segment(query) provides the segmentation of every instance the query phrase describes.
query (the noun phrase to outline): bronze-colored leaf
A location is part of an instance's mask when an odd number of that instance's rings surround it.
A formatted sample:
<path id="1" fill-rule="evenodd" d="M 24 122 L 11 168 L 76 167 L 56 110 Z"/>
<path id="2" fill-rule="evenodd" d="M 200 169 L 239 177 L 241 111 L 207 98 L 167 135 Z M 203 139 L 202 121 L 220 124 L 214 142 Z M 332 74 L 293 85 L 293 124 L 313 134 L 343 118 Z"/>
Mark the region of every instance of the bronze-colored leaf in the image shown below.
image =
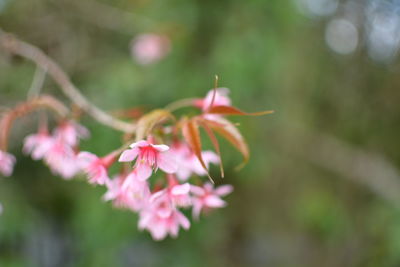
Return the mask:
<path id="1" fill-rule="evenodd" d="M 217 118 L 212 120 L 204 119 L 203 120 L 210 128 L 219 134 L 233 145 L 242 155 L 244 160 L 242 164 L 237 167 L 240 168 L 244 166 L 248 162 L 250 154 L 249 152 L 248 145 L 239 131 L 235 126 L 235 125 L 228 120 L 224 118 Z"/>
<path id="2" fill-rule="evenodd" d="M 205 171 L 206 171 L 209 178 L 212 183 L 214 183 L 214 182 L 209 174 L 209 172 L 205 163 L 202 157 L 202 148 L 200 134 L 198 126 L 197 121 L 196 119 L 187 119 L 183 122 L 182 127 L 182 134 L 187 143 L 194 153 L 198 159 Z"/>
<path id="3" fill-rule="evenodd" d="M 233 115 L 252 116 L 258 116 L 270 114 L 275 112 L 273 110 L 263 111 L 259 112 L 251 113 L 244 112 L 234 107 L 230 106 L 218 105 L 220 106 L 215 106 L 211 107 L 208 111 L 208 113 L 224 115 Z"/>
<path id="4" fill-rule="evenodd" d="M 169 111 L 161 109 L 159 109 L 151 112 L 141 117 L 137 123 L 136 136 L 136 140 L 141 140 L 145 138 L 149 135 L 156 125 L 158 125 L 167 121 L 171 119 L 174 119 L 174 117 Z"/>
<path id="5" fill-rule="evenodd" d="M 220 163 L 220 170 L 221 176 L 223 179 L 224 175 L 224 171 L 221 154 L 219 143 L 214 133 L 207 123 L 200 119 L 199 118 L 199 122 L 201 126 L 202 126 L 209 137 L 213 145 L 215 150 L 217 153 L 219 157 Z"/>

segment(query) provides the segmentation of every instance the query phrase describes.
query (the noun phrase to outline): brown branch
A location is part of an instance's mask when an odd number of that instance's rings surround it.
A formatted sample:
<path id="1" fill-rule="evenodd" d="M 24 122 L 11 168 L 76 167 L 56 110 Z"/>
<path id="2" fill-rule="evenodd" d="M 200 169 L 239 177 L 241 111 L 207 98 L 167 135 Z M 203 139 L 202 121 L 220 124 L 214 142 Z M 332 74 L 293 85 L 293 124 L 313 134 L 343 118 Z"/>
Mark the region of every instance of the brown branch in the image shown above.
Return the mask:
<path id="1" fill-rule="evenodd" d="M 114 129 L 127 133 L 131 133 L 135 131 L 135 125 L 118 119 L 105 112 L 91 103 L 82 95 L 77 87 L 72 83 L 67 75 L 56 62 L 51 59 L 42 51 L 38 48 L 28 43 L 24 42 L 9 34 L 2 32 L 0 28 L 0 46 L 10 53 L 24 57 L 34 62 L 48 73 L 59 86 L 64 94 L 75 104 L 80 108 L 86 112 L 92 117 L 99 122 Z"/>

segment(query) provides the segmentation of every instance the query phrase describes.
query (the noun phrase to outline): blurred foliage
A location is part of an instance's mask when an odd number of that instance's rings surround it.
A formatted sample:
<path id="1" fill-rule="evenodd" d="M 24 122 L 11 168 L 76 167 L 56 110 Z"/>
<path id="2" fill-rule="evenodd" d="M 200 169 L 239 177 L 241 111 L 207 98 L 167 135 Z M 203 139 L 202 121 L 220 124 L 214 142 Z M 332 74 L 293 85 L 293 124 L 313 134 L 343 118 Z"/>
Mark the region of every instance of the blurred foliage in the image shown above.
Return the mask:
<path id="1" fill-rule="evenodd" d="M 141 106 L 147 109 L 164 106 L 177 99 L 203 96 L 212 87 L 214 74 L 220 75 L 220 85 L 231 89 L 231 96 L 235 105 L 247 111 L 273 109 L 277 112 L 272 116 L 236 119 L 249 143 L 252 153 L 250 162 L 240 173 L 232 170 L 241 159 L 228 144 L 223 143 L 223 157 L 227 171 L 225 179 L 216 181 L 235 185 L 235 192 L 227 198 L 229 206 L 193 223 L 189 232 L 181 231 L 179 238 L 156 242 L 152 241 L 149 234 L 137 231 L 137 217 L 133 213 L 113 209 L 110 204 L 100 201 L 105 189 L 90 186 L 81 179 L 66 181 L 52 175 L 41 163 L 35 162 L 19 153 L 23 137 L 36 129 L 36 116 L 20 120 L 13 130 L 11 151 L 18 157 L 14 177 L 1 179 L 0 200 L 5 210 L 0 219 L 0 266 L 400 266 L 400 208 L 377 193 L 363 179 L 355 180 L 331 159 L 312 160 L 319 143 L 312 142 L 315 135 L 332 137 L 364 155 L 379 154 L 396 168 L 400 167 L 400 91 L 399 64 L 376 65 L 361 51 L 349 56 L 337 56 L 324 45 L 322 20 L 311 20 L 299 13 L 292 1 L 184 0 L 163 1 L 149 0 L 127 1 L 34 0 L 28 1 L 0 0 L 0 24 L 2 28 L 41 48 L 65 69 L 73 81 L 91 101 L 107 110 Z M 0 51 L 0 105 L 10 107 L 25 97 L 35 71 L 35 65 L 20 58 L 12 57 Z M 166 34 L 172 39 L 172 52 L 161 62 L 147 66 L 139 66 L 130 56 L 129 45 L 132 38 L 142 32 L 157 32 Z M 93 135 L 82 147 L 101 155 L 118 146 L 121 138 L 115 132 L 84 118 Z M 47 78 L 44 87 L 45 92 L 63 97 L 51 79 Z M 379 180 L 387 174 L 380 173 L 374 178 Z"/>

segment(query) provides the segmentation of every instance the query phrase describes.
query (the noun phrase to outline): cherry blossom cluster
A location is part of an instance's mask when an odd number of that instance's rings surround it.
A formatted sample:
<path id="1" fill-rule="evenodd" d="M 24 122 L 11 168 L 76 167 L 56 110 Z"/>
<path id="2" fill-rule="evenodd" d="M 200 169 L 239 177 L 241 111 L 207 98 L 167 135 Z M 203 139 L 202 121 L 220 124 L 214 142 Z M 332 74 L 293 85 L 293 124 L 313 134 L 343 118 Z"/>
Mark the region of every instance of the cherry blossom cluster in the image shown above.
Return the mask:
<path id="1" fill-rule="evenodd" d="M 133 211 L 139 215 L 138 225 L 139 229 L 148 230 L 155 240 L 161 240 L 168 236 L 176 237 L 181 227 L 186 230 L 190 227 L 189 213 L 195 219 L 214 209 L 225 207 L 226 203 L 222 198 L 233 191 L 233 187 L 229 185 L 215 186 L 210 170 L 211 165 L 219 166 L 220 176 L 225 177 L 219 142 L 219 138 L 226 139 L 243 157 L 243 166 L 249 159 L 249 150 L 246 142 L 236 124 L 229 120 L 227 116 L 255 116 L 268 114 L 274 111 L 247 113 L 231 105 L 228 88 L 218 88 L 218 76 L 215 77 L 214 88 L 203 98 L 195 98 L 178 100 L 161 109 L 147 110 L 139 108 L 127 109 L 109 113 L 94 105 L 84 96 L 58 64 L 38 48 L 0 30 L 0 46 L 12 55 L 19 56 L 32 61 L 54 81 L 69 100 L 71 108 L 54 97 L 41 93 L 41 88 L 28 95 L 28 99 L 12 108 L 6 108 L 0 115 L 0 175 L 11 176 L 17 159 L 8 150 L 9 137 L 14 123 L 19 118 L 41 109 L 41 113 L 38 133 L 27 136 L 24 141 L 23 152 L 36 160 L 42 160 L 50 169 L 52 173 L 66 179 L 84 177 L 91 185 L 104 187 L 105 193 L 102 199 L 112 202 L 113 206 Z M 105 126 L 122 133 L 121 146 L 102 156 L 80 149 L 80 140 L 89 138 L 89 131 L 78 122 L 82 115 L 86 115 Z M 171 51 L 171 42 L 167 36 L 154 33 L 145 33 L 137 36 L 131 43 L 131 54 L 138 64 L 149 65 L 161 60 Z M 202 130 L 212 145 L 211 149 L 205 150 L 202 144 Z M 192 110 L 186 114 L 176 111 L 183 108 Z M 49 129 L 48 125 L 56 125 L 53 129 Z M 3 209 L 0 203 L 0 214 Z"/>
<path id="2" fill-rule="evenodd" d="M 81 125 L 71 120 L 67 120 L 65 121 L 61 121 L 58 127 L 53 130 L 52 134 L 50 134 L 47 126 L 42 125 L 39 129 L 38 133 L 27 136 L 24 141 L 23 152 L 26 154 L 30 154 L 34 160 L 43 160 L 50 169 L 54 175 L 58 175 L 65 179 L 72 179 L 81 169 L 78 164 L 76 150 L 77 152 L 80 139 L 89 137 L 89 131 Z"/>
<path id="3" fill-rule="evenodd" d="M 231 143 L 243 156 L 246 162 L 248 158 L 248 148 L 236 125 L 226 119 L 226 115 L 262 115 L 270 112 L 254 113 L 250 114 L 233 107 L 226 88 L 214 88 L 203 98 L 179 101 L 172 104 L 168 108 L 151 111 L 137 119 L 135 132 L 123 135 L 126 141 L 121 147 L 101 157 L 91 152 L 79 150 L 79 142 L 83 139 L 89 138 L 89 131 L 75 120 L 62 115 L 57 126 L 50 132 L 46 123 L 41 122 L 37 133 L 27 136 L 24 141 L 23 152 L 30 155 L 35 160 L 43 160 L 53 173 L 67 179 L 78 177 L 83 173 L 90 184 L 105 187 L 106 191 L 102 200 L 112 201 L 114 207 L 130 210 L 139 214 L 138 229 L 149 231 L 154 240 L 161 240 L 168 236 L 177 237 L 180 228 L 189 229 L 190 225 L 186 210 L 191 208 L 192 217 L 197 220 L 202 213 L 207 213 L 213 209 L 225 207 L 226 203 L 222 198 L 233 191 L 232 185 L 223 185 L 215 187 L 209 171 L 210 165 L 219 165 L 222 177 L 224 175 L 219 144 L 215 132 Z M 6 140 L 11 123 L 15 118 L 35 106 L 31 102 L 20 106 L 12 113 L 6 114 L 0 122 L 5 130 L 0 131 L 0 172 L 5 176 L 10 176 L 16 161 L 15 157 L 6 151 Z M 190 107 L 197 108 L 199 114 L 191 117 L 185 116 L 178 118 L 172 114 L 177 108 Z M 214 150 L 202 150 L 199 128 L 203 128 L 213 144 Z M 62 114 L 61 105 L 48 97 L 43 101 L 37 101 L 36 105 L 45 103 Z M 110 172 L 110 167 L 116 164 L 120 164 L 118 173 Z"/>

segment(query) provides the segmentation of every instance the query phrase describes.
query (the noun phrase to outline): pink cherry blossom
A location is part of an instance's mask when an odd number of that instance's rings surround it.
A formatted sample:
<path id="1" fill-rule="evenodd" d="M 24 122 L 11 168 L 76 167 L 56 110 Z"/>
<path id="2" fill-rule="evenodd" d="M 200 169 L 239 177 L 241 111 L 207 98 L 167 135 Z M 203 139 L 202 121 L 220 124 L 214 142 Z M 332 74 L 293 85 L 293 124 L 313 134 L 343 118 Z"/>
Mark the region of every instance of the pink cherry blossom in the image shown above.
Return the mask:
<path id="1" fill-rule="evenodd" d="M 170 41 L 168 37 L 161 35 L 149 33 L 147 34 L 142 34 L 136 37 L 132 42 L 131 51 L 132 55 L 136 60 L 140 64 L 145 65 L 157 62 L 166 56 L 170 50 Z"/>
<path id="2" fill-rule="evenodd" d="M 173 156 L 177 163 L 179 167 L 176 173 L 177 176 L 180 180 L 185 181 L 193 174 L 199 175 L 200 176 L 204 176 L 208 174 L 201 164 L 197 157 L 189 147 L 188 145 L 182 142 L 175 142 L 172 146 L 170 152 Z M 217 154 L 211 151 L 203 151 L 202 153 L 203 161 L 208 169 L 210 163 L 216 164 L 220 164 L 219 158 Z"/>
<path id="3" fill-rule="evenodd" d="M 24 140 L 23 152 L 26 154 L 31 154 L 32 158 L 36 160 L 42 159 L 50 149 L 54 141 L 52 137 L 50 136 L 46 130 L 42 130 L 37 133 L 38 134 L 33 134 L 26 137 Z"/>
<path id="4" fill-rule="evenodd" d="M 54 174 L 59 175 L 66 179 L 72 178 L 80 169 L 78 165 L 78 161 L 77 161 L 75 152 L 69 145 L 59 138 L 56 138 L 52 144 L 49 150 L 44 157 L 45 161 L 50 168 Z"/>
<path id="5" fill-rule="evenodd" d="M 75 146 L 79 143 L 79 139 L 83 139 L 88 138 L 90 134 L 88 130 L 83 126 L 74 121 L 63 121 L 54 131 L 54 137 L 62 140 L 67 144 L 71 146 Z"/>
<path id="6" fill-rule="evenodd" d="M 131 144 L 130 147 L 132 149 L 125 150 L 121 155 L 119 159 L 120 162 L 128 162 L 133 161 L 137 158 L 135 166 L 136 172 L 138 179 L 144 180 L 148 179 L 151 175 L 153 169 L 157 170 L 159 168 L 167 173 L 172 173 L 176 172 L 178 167 L 175 160 L 171 156 L 169 152 L 168 153 L 169 147 L 166 145 L 156 145 L 144 140 Z"/>
<path id="7" fill-rule="evenodd" d="M 221 105 L 225 106 L 229 106 L 231 105 L 231 101 L 228 95 L 229 93 L 229 89 L 227 88 L 217 88 L 215 94 L 214 100 L 213 102 L 213 106 L 221 106 Z M 209 108 L 212 102 L 214 94 L 214 90 L 210 90 L 207 94 L 205 98 L 201 99 L 197 99 L 194 104 L 198 107 L 205 111 Z"/>
<path id="8" fill-rule="evenodd" d="M 176 237 L 178 234 L 180 226 L 185 229 L 189 229 L 190 225 L 189 221 L 173 204 L 168 197 L 165 197 L 165 193 L 151 198 L 151 202 L 149 206 L 144 209 L 140 212 L 139 227 L 140 230 L 146 229 L 150 232 L 154 240 L 163 240 L 169 233 L 172 237 Z"/>
<path id="9" fill-rule="evenodd" d="M 124 175 L 120 174 L 112 179 L 107 181 L 106 184 L 108 190 L 107 191 L 103 198 L 104 201 L 108 201 L 113 200 L 113 202 L 116 207 L 124 208 L 128 208 L 130 207 L 131 199 L 131 195 L 125 190 L 124 192 L 122 189 L 122 185 L 125 179 L 126 175 Z"/>
<path id="10" fill-rule="evenodd" d="M 174 209 L 169 213 L 165 214 L 156 210 L 153 212 L 145 211 L 140 213 L 139 226 L 140 230 L 147 229 L 151 234 L 154 240 L 161 240 L 165 238 L 169 234 L 173 237 L 177 237 L 179 230 L 180 225 L 186 230 L 190 228 L 190 222 L 178 209 Z"/>
<path id="11" fill-rule="evenodd" d="M 191 191 L 193 194 L 193 217 L 197 219 L 199 216 L 202 210 L 207 210 L 213 208 L 220 208 L 226 206 L 226 202 L 219 198 L 226 195 L 233 191 L 233 187 L 230 185 L 223 185 L 218 187 L 214 189 L 213 185 L 211 183 L 207 183 L 202 187 L 191 185 Z"/>
<path id="12" fill-rule="evenodd" d="M 32 158 L 36 160 L 43 159 L 54 174 L 59 175 L 66 179 L 72 178 L 79 170 L 77 158 L 73 146 L 77 145 L 79 139 L 87 136 L 88 132 L 84 127 L 72 121 L 65 121 L 61 123 L 59 127 L 55 129 L 53 135 L 49 135 L 48 131 L 46 127 L 41 127 L 38 133 L 27 136 L 24 141 L 23 153 L 31 154 Z"/>
<path id="13" fill-rule="evenodd" d="M 162 199 L 165 201 L 170 202 L 173 206 L 178 207 L 187 207 L 191 205 L 191 201 L 190 190 L 191 186 L 189 183 L 179 184 L 174 175 L 171 174 L 167 175 L 168 181 L 168 185 L 165 189 L 155 192 L 151 197 L 150 201 L 153 201 L 155 199 Z"/>
<path id="14" fill-rule="evenodd" d="M 147 229 L 155 240 L 160 240 L 165 238 L 169 234 L 173 237 L 177 237 L 180 226 L 187 230 L 190 226 L 190 222 L 176 207 L 187 207 L 191 205 L 190 189 L 191 187 L 189 183 L 179 184 L 175 177 L 172 174 L 167 175 L 168 185 L 166 188 L 152 194 L 146 207 L 140 212 L 139 229 Z"/>
<path id="15" fill-rule="evenodd" d="M 106 183 L 109 179 L 107 170 L 112 164 L 115 160 L 115 154 L 113 153 L 103 158 L 99 158 L 95 155 L 89 152 L 83 152 L 79 153 L 77 157 L 79 166 L 88 174 L 89 178 L 89 183 L 102 185 Z"/>
<path id="16" fill-rule="evenodd" d="M 129 174 L 121 174 L 113 179 L 106 182 L 106 185 L 108 189 L 107 193 L 104 195 L 103 199 L 106 201 L 113 200 L 114 206 L 122 208 L 126 208 L 130 209 L 134 211 L 138 211 L 144 208 L 148 203 L 150 196 L 150 190 L 147 181 L 144 181 L 137 179 L 135 174 L 132 172 Z"/>
<path id="17" fill-rule="evenodd" d="M 13 171 L 14 165 L 16 161 L 15 157 L 11 154 L 4 151 L 0 150 L 0 173 L 1 173 L 5 176 L 9 176 L 11 175 Z"/>
<path id="18" fill-rule="evenodd" d="M 138 174 L 137 169 L 134 169 L 126 178 L 123 184 L 122 185 L 122 190 L 130 193 L 132 198 L 131 207 L 134 211 L 138 211 L 142 209 L 147 206 L 151 195 L 151 194 L 149 185 L 147 181 L 139 178 Z"/>

